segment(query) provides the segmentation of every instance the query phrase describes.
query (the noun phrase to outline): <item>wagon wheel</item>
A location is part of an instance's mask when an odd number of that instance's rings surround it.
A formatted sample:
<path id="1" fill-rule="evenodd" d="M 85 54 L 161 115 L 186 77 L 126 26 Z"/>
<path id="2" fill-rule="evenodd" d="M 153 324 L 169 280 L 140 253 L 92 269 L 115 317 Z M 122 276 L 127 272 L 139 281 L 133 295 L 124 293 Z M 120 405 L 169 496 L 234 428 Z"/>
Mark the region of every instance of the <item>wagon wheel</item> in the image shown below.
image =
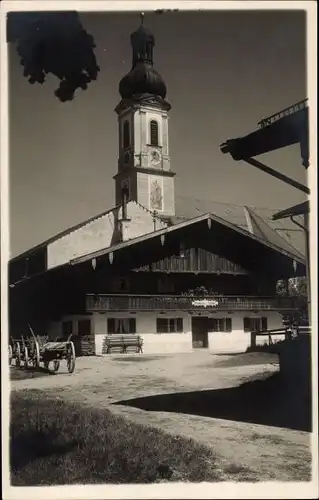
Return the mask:
<path id="1" fill-rule="evenodd" d="M 25 345 L 24 354 L 24 366 L 26 370 L 28 367 L 29 357 L 28 350 L 28 349 Z"/>
<path id="2" fill-rule="evenodd" d="M 53 363 L 53 370 L 54 372 L 58 372 L 60 365 L 60 361 L 58 360 L 54 360 Z"/>
<path id="3" fill-rule="evenodd" d="M 8 352 L 9 362 L 9 366 L 10 366 L 12 362 L 13 352 L 11 344 L 9 344 L 8 347 Z"/>
<path id="4" fill-rule="evenodd" d="M 40 351 L 39 344 L 36 339 L 35 341 L 34 339 L 34 345 L 33 360 L 32 358 L 33 365 L 35 368 L 39 368 L 40 364 Z"/>
<path id="5" fill-rule="evenodd" d="M 76 360 L 75 354 L 75 350 L 73 342 L 71 341 L 67 350 L 67 365 L 68 371 L 69 373 L 73 373 L 75 368 L 75 358 Z"/>
<path id="6" fill-rule="evenodd" d="M 17 343 L 16 348 L 16 367 L 20 367 L 21 363 L 21 352 L 20 345 L 21 344 Z"/>

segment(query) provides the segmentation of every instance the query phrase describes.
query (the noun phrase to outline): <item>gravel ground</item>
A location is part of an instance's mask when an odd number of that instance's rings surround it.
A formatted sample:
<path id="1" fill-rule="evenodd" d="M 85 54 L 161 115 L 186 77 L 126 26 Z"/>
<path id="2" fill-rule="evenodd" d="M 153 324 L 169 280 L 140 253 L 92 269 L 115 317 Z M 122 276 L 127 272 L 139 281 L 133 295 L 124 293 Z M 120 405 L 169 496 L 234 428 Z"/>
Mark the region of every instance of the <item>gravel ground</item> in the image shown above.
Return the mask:
<path id="1" fill-rule="evenodd" d="M 219 454 L 221 467 L 236 480 L 236 475 L 242 477 L 243 471 L 247 471 L 247 479 L 263 481 L 309 480 L 311 462 L 310 445 L 310 433 L 282 428 L 197 415 L 164 411 L 145 411 L 125 404 L 128 400 L 168 394 L 187 393 L 198 391 L 215 391 L 236 387 L 244 382 L 257 378 L 262 378 L 278 370 L 277 360 L 270 356 L 261 358 L 257 355 L 223 356 L 213 355 L 206 351 L 200 351 L 187 354 L 150 356 L 144 355 L 113 355 L 106 357 L 78 358 L 75 371 L 72 375 L 67 373 L 66 367 L 63 362 L 58 374 L 11 381 L 11 389 L 15 391 L 24 390 L 42 390 L 70 401 L 100 408 L 108 408 L 136 422 L 161 428 L 172 434 L 181 434 L 213 448 Z M 17 370 L 12 366 L 12 375 Z"/>

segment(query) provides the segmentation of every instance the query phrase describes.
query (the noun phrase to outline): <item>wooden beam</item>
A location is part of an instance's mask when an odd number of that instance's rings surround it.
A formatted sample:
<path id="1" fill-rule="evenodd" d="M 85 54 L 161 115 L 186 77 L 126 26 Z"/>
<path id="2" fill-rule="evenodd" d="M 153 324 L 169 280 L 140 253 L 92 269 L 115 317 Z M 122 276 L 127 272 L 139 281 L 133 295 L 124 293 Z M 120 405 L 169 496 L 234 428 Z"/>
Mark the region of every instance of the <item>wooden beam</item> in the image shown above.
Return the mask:
<path id="1" fill-rule="evenodd" d="M 243 158 L 243 161 L 257 168 L 274 177 L 307 194 L 310 194 L 310 189 L 306 186 L 277 171 L 257 160 L 253 158 Z"/>
<path id="2" fill-rule="evenodd" d="M 292 216 L 304 215 L 305 213 L 309 213 L 310 209 L 309 202 L 307 199 L 307 201 L 289 208 L 283 210 L 273 215 L 272 219 L 275 220 L 280 220 L 285 218 L 289 218 Z"/>
<path id="3" fill-rule="evenodd" d="M 308 139 L 309 117 L 308 107 L 305 108 L 282 118 L 243 137 L 228 140 L 220 146 L 223 153 L 230 153 L 235 161 L 260 155 L 298 143 L 300 143 L 302 151 L 301 152 L 302 156 L 306 155 Z"/>

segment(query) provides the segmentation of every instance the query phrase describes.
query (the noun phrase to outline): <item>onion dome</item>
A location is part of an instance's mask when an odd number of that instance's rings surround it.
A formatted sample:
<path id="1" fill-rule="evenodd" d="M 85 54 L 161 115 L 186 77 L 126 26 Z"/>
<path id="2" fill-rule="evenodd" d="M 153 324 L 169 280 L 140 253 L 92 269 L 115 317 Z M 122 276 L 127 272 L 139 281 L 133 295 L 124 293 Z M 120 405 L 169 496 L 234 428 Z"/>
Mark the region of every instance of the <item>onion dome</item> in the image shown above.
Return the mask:
<path id="1" fill-rule="evenodd" d="M 133 52 L 132 67 L 131 71 L 121 79 L 119 86 L 119 91 L 122 99 L 129 99 L 135 96 L 145 94 L 149 94 L 162 97 L 164 100 L 166 95 L 166 86 L 161 76 L 153 67 L 153 48 L 155 44 L 155 40 L 153 35 L 150 31 L 146 29 L 142 23 L 138 29 L 131 35 L 131 43 Z"/>

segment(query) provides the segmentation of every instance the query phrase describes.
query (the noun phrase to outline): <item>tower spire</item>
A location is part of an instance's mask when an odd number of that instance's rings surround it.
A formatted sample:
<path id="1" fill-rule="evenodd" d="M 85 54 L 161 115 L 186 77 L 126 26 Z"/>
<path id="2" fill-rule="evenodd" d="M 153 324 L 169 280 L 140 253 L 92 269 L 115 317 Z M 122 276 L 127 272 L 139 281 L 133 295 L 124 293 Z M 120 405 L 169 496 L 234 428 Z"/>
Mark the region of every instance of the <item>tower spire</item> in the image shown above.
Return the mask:
<path id="1" fill-rule="evenodd" d="M 144 12 L 141 12 L 140 15 L 141 21 L 141 25 L 145 24 L 144 23 L 144 16 L 145 16 Z"/>

